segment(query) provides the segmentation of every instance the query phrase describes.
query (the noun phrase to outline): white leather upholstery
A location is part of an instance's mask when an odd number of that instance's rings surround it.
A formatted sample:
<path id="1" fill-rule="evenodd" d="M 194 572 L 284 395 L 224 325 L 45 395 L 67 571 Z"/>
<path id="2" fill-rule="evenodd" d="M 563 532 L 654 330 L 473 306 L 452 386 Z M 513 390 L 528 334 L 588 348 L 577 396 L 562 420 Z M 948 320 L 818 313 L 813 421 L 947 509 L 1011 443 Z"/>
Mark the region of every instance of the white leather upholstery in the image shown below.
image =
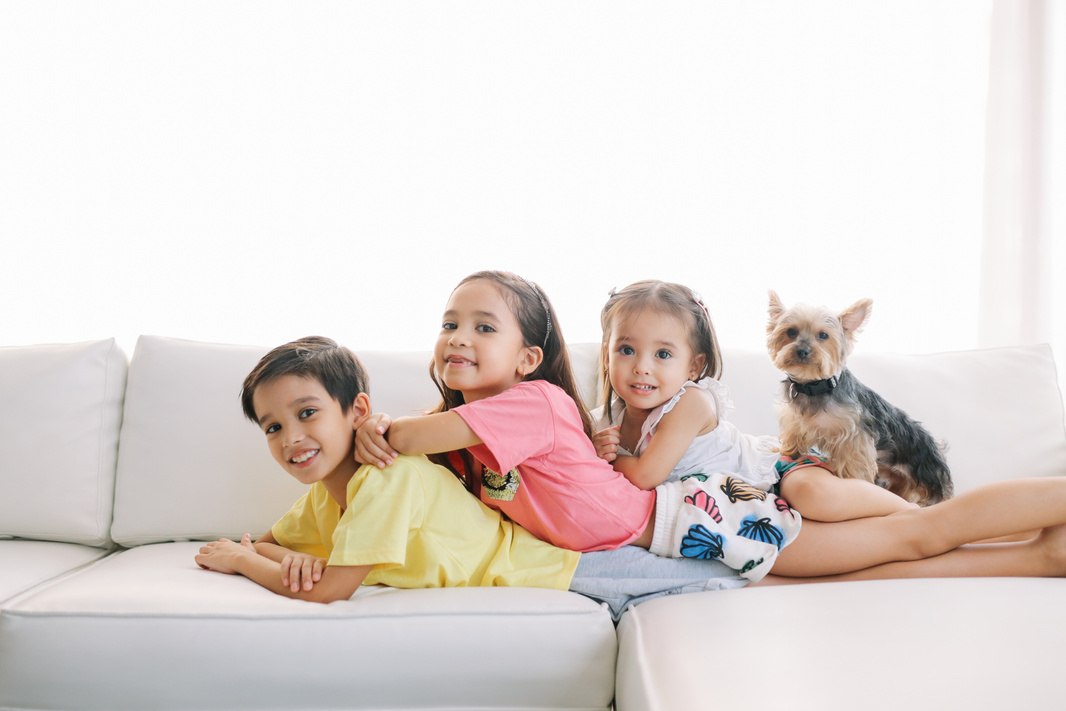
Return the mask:
<path id="1" fill-rule="evenodd" d="M 39 540 L 0 540 L 0 709 L 342 709 L 425 708 L 608 709 L 616 691 L 618 711 L 753 708 L 823 709 L 1045 707 L 1058 703 L 1057 644 L 1066 631 L 1063 579 L 915 580 L 757 588 L 661 598 L 626 612 L 616 632 L 606 611 L 578 594 L 532 589 L 360 590 L 353 599 L 324 606 L 277 597 L 243 578 L 201 571 L 192 560 L 199 543 L 180 541 L 264 532 L 304 490 L 271 460 L 258 428 L 242 418 L 238 397 L 241 381 L 267 347 L 209 344 L 145 335 L 129 363 L 112 342 L 0 349 L 0 436 L 0 535 Z M 958 492 L 995 479 L 1066 474 L 1066 431 L 1053 362 L 1046 346 L 912 356 L 856 353 L 850 363 L 857 376 L 947 441 Z M 439 397 L 428 376 L 429 353 L 359 352 L 370 374 L 374 410 L 403 416 L 434 407 Z M 729 416 L 744 432 L 775 433 L 780 378 L 765 353 L 724 350 L 725 376 L 737 407 Z M 576 375 L 590 405 L 596 405 L 599 344 L 575 344 L 571 351 Z M 110 537 L 130 549 L 109 556 L 105 547 Z"/>
<path id="2" fill-rule="evenodd" d="M 0 540 L 0 607 L 11 598 L 22 592 L 29 590 L 100 558 L 106 555 L 108 551 L 100 548 L 68 543 L 26 540 Z"/>
<path id="3" fill-rule="evenodd" d="M 855 354 L 848 361 L 853 373 L 867 385 L 929 429 L 936 439 L 947 442 L 947 456 L 956 484 L 956 493 L 1000 479 L 1066 474 L 1066 438 L 1062 397 L 1050 348 L 1045 345 L 952 352 L 929 355 Z M 774 368 L 765 352 L 724 350 L 725 371 L 722 380 L 730 387 L 737 408 L 728 416 L 744 433 L 778 434 L 774 404 L 780 399 L 782 374 Z"/>
<path id="4" fill-rule="evenodd" d="M 112 339 L 72 344 L 0 348 L 0 444 L 4 453 L 0 465 L 0 535 L 98 545 L 108 544 L 120 420 L 127 364 L 125 355 Z"/>
<path id="5" fill-rule="evenodd" d="M 263 444 L 263 434 L 242 416 L 239 400 L 240 387 L 244 378 L 267 348 L 221 345 L 146 336 L 140 338 L 130 363 L 116 480 L 113 540 L 125 546 L 184 539 L 212 539 L 264 533 L 301 493 L 303 487 L 280 471 Z"/>
<path id="6" fill-rule="evenodd" d="M 1016 579 L 904 580 L 785 586 L 668 597 L 629 610 L 619 623 L 619 659 L 616 706 L 619 711 L 656 711 L 704 708 L 787 708 L 792 710 L 1040 708 L 1057 706 L 1060 695 L 1057 662 L 1066 625 L 1066 580 Z M 1066 474 L 1066 440 L 1062 401 L 1050 348 L 1035 346 L 913 356 L 855 355 L 850 366 L 860 379 L 946 441 L 957 493 L 997 480 Z M 765 388 L 768 359 L 764 354 L 727 352 L 725 382 L 733 383 L 738 409 L 731 417 L 744 431 L 777 433 L 771 409 L 754 405 L 774 400 L 778 391 Z"/>
<path id="7" fill-rule="evenodd" d="M 960 710 L 1061 708 L 1062 637 L 1066 626 L 1066 582 L 1058 578 L 894 580 L 755 588 L 667 597 L 631 609 L 620 620 L 616 707 L 618 711 L 670 711 L 694 709 L 787 709 L 791 711 L 896 711 L 900 709 Z"/>
<path id="8" fill-rule="evenodd" d="M 202 571 L 192 562 L 198 543 L 144 545 L 115 555 L 8 607 L 0 618 L 0 707 L 28 708 L 131 709 L 377 709 L 388 708 L 607 709 L 613 696 L 617 637 L 608 613 L 591 601 L 574 593 L 537 589 L 473 588 L 421 590 L 366 589 L 351 600 L 324 605 L 290 600 L 273 594 L 243 578 Z"/>
<path id="9" fill-rule="evenodd" d="M 119 456 L 112 533 L 115 541 L 126 546 L 174 540 L 204 540 L 264 533 L 305 490 L 279 468 L 268 453 L 262 432 L 242 415 L 238 396 L 243 379 L 268 348 L 205 343 L 142 335 L 131 359 Z M 374 410 L 397 416 L 415 414 L 433 408 L 441 399 L 429 376 L 430 352 L 401 353 L 369 351 L 357 354 L 370 375 L 370 394 Z M 584 387 L 593 392 L 597 348 L 591 343 L 575 348 L 575 359 Z"/>

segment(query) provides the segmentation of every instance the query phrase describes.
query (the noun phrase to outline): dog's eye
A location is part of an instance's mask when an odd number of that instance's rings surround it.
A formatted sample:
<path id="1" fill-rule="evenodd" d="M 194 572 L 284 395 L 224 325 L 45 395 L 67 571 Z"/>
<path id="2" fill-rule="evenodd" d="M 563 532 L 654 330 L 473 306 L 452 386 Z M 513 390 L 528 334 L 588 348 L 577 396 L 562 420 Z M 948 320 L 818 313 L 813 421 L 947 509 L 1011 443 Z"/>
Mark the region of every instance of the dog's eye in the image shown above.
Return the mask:
<path id="1" fill-rule="evenodd" d="M 786 335 L 790 338 L 796 338 L 798 335 L 798 329 L 793 327 L 786 330 Z"/>
<path id="2" fill-rule="evenodd" d="M 820 332 L 819 332 L 817 336 L 818 340 L 823 341 L 824 341 L 828 340 L 829 336 L 826 332 L 822 331 Z"/>

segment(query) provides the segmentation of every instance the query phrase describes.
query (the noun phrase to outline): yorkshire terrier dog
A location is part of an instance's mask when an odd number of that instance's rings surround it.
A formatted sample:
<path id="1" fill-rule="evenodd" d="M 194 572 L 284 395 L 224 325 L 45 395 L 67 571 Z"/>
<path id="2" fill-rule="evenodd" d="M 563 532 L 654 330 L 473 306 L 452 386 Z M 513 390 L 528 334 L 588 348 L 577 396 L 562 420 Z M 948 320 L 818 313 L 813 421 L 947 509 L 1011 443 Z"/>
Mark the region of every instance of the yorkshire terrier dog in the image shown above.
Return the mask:
<path id="1" fill-rule="evenodd" d="M 925 428 L 856 379 L 845 364 L 857 334 L 869 318 L 873 301 L 864 298 L 837 315 L 823 308 L 799 305 L 786 309 L 774 291 L 769 292 L 768 349 L 775 366 L 789 376 L 783 382 L 784 402 L 778 407 L 781 453 L 794 458 L 815 450 L 826 457 L 833 472 L 839 477 L 860 479 L 879 484 L 907 500 L 925 507 L 953 496 L 953 484 L 942 451 Z"/>

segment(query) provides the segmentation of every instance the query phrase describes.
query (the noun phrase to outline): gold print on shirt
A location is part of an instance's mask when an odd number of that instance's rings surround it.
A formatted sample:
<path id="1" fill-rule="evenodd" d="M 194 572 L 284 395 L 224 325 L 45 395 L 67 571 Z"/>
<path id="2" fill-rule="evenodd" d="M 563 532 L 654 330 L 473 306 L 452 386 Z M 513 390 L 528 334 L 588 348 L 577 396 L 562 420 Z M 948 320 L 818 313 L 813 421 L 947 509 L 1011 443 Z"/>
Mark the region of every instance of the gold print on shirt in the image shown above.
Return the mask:
<path id="1" fill-rule="evenodd" d="M 483 466 L 482 477 L 483 490 L 490 499 L 505 501 L 513 501 L 520 484 L 520 475 L 516 467 L 505 476 L 501 475 Z"/>

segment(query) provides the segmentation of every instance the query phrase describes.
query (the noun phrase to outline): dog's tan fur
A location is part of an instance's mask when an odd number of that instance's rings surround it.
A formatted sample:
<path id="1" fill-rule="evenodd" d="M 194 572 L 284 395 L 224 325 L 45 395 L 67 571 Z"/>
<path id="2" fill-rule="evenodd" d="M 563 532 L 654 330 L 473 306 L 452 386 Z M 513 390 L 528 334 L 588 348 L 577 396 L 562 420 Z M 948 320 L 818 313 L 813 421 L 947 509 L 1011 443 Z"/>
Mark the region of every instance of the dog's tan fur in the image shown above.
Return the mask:
<path id="1" fill-rule="evenodd" d="M 842 371 L 846 357 L 852 350 L 855 335 L 869 318 L 872 303 L 870 299 L 860 300 L 838 315 L 823 308 L 801 304 L 787 310 L 775 292 L 770 291 L 768 345 L 774 365 L 798 381 L 812 381 L 826 379 Z M 835 407 L 811 416 L 806 415 L 787 403 L 779 403 L 778 410 L 781 450 L 785 456 L 796 457 L 815 448 L 825 453 L 835 474 L 843 478 L 856 478 L 874 482 L 877 474 L 876 447 L 872 437 L 859 426 L 856 413 L 845 407 Z M 802 343 L 812 348 L 810 356 L 801 359 L 795 354 Z"/>
<path id="2" fill-rule="evenodd" d="M 860 422 L 860 411 L 832 398 L 819 410 L 803 406 L 790 396 L 778 406 L 781 454 L 794 458 L 816 449 L 826 455 L 829 465 L 837 476 L 880 483 L 911 502 L 927 503 L 929 489 L 914 481 L 908 466 L 897 464 L 894 468 L 878 461 L 877 440 Z M 802 304 L 786 308 L 775 293 L 770 291 L 767 345 L 774 365 L 798 383 L 809 383 L 839 376 L 853 347 L 855 337 L 870 317 L 873 302 L 869 299 L 860 300 L 838 314 L 826 309 Z"/>

